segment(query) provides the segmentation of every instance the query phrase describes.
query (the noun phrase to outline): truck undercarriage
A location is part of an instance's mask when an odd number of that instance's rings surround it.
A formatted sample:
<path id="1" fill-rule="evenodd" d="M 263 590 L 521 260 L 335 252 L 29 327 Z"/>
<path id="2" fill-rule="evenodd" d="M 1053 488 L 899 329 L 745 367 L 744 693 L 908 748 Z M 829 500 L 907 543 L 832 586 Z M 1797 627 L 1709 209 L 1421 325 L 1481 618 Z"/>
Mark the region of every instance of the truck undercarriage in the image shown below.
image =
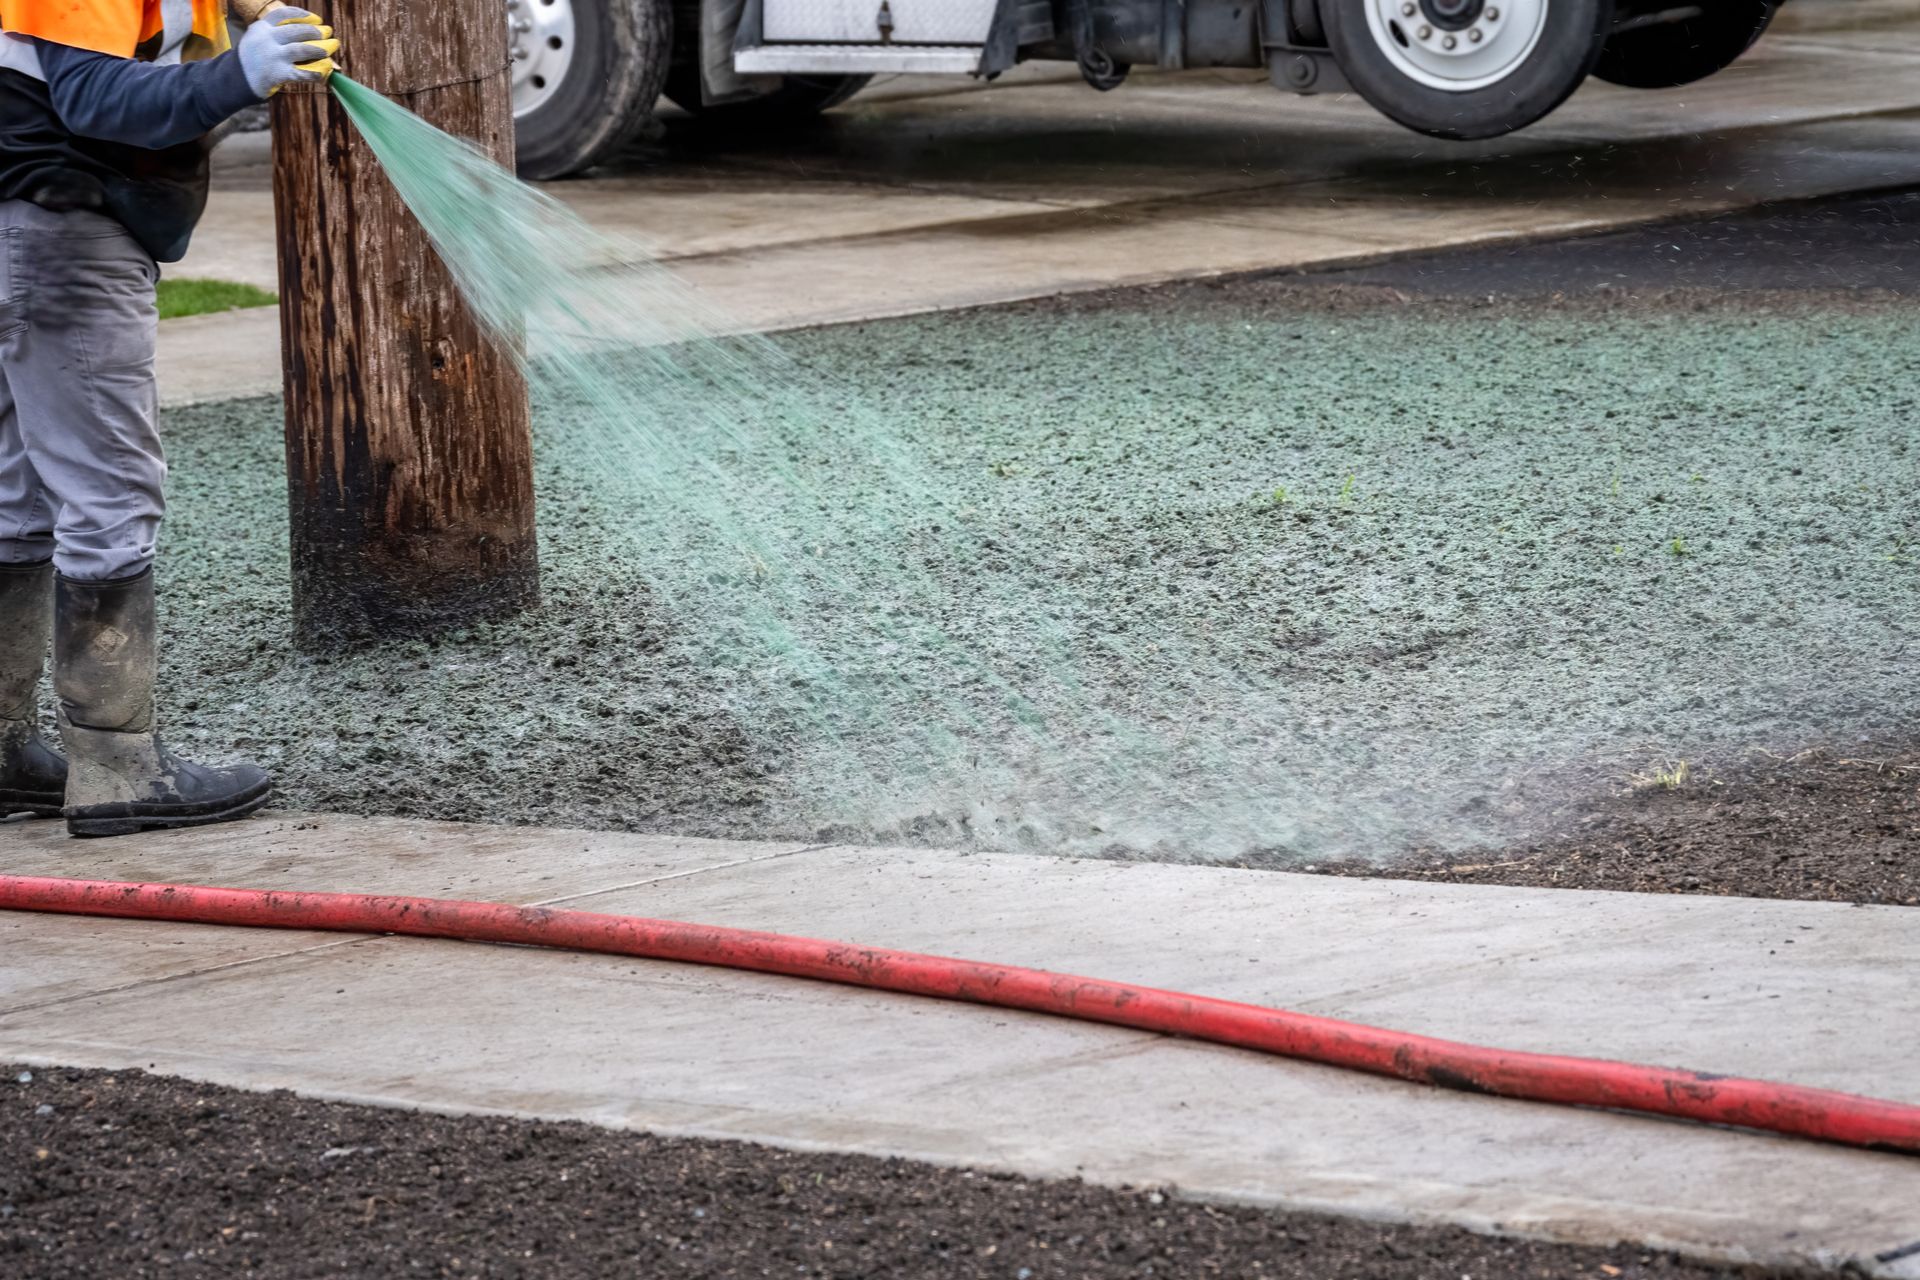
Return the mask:
<path id="1" fill-rule="evenodd" d="M 991 78 L 1026 60 L 1070 61 L 1097 91 L 1118 88 L 1133 69 L 1265 68 L 1276 87 L 1298 93 L 1355 91 L 1383 114 L 1416 131 L 1451 140 L 1493 137 L 1524 127 L 1552 111 L 1589 76 L 1650 90 L 1689 83 L 1728 66 L 1764 32 L 1782 0 L 1288 0 L 506 0 L 522 171 L 533 177 L 557 177 L 596 164 L 633 135 L 662 93 L 685 110 L 745 128 L 771 128 L 806 118 L 848 98 L 876 74 L 947 74 Z"/>

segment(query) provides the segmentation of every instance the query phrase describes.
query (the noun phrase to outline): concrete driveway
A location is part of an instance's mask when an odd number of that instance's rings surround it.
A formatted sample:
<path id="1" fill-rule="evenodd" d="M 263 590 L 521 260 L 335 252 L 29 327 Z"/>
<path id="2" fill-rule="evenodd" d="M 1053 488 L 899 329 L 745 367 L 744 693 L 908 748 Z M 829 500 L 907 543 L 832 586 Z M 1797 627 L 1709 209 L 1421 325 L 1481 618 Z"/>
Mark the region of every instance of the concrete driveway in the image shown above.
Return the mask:
<path id="1" fill-rule="evenodd" d="M 905 77 L 874 86 L 803 136 L 755 141 L 717 136 L 669 110 L 662 136 L 595 177 L 550 188 L 604 230 L 652 247 L 746 328 L 777 329 L 1179 278 L 1351 261 L 1457 244 L 1560 234 L 1783 199 L 1920 182 L 1920 5 L 1908 0 L 1797 0 L 1754 51 L 1726 73 L 1685 89 L 1648 93 L 1592 83 L 1540 126 L 1478 145 L 1439 142 L 1399 129 L 1352 96 L 1295 98 L 1246 73 L 1144 74 L 1112 94 L 1097 94 L 1051 65 L 1023 68 L 993 85 Z M 232 138 L 218 153 L 219 185 L 192 254 L 174 273 L 274 285 L 272 218 L 264 135 Z M 163 336 L 163 391 L 173 403 L 276 390 L 279 346 L 269 311 L 170 321 Z"/>

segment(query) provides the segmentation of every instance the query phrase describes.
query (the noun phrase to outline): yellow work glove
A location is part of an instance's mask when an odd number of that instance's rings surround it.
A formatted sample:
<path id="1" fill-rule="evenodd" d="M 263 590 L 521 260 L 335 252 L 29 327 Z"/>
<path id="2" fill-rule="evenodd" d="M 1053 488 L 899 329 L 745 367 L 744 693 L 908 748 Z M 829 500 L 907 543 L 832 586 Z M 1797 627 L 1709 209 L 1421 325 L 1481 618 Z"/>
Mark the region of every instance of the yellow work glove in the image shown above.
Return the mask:
<path id="1" fill-rule="evenodd" d="M 251 90 L 264 101 L 287 84 L 321 82 L 335 69 L 332 57 L 341 47 L 331 28 L 307 11 L 284 6 L 268 10 L 246 30 L 236 50 Z"/>

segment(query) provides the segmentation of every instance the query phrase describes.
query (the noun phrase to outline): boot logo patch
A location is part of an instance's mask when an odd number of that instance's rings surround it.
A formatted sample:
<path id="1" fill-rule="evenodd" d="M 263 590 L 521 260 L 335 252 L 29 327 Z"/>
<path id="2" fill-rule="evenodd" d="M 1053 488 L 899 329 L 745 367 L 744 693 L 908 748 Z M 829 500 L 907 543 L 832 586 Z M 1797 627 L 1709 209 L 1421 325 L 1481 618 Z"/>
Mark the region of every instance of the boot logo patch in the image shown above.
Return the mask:
<path id="1" fill-rule="evenodd" d="M 111 657 L 126 646 L 130 638 L 125 632 L 110 626 L 101 629 L 93 639 L 91 647 L 98 655 Z"/>

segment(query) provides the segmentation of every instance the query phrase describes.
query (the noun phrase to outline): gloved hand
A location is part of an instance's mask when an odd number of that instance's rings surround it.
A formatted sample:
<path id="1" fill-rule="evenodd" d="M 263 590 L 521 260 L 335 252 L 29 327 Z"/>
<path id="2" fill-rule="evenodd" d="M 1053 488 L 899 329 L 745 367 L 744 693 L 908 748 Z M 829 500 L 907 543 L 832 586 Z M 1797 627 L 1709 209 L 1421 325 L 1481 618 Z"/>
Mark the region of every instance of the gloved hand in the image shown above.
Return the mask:
<path id="1" fill-rule="evenodd" d="M 269 10 L 247 28 L 236 49 L 250 89 L 263 101 L 286 84 L 321 81 L 334 70 L 331 58 L 340 47 L 329 26 L 322 25 L 318 16 L 304 10 L 283 6 Z"/>

